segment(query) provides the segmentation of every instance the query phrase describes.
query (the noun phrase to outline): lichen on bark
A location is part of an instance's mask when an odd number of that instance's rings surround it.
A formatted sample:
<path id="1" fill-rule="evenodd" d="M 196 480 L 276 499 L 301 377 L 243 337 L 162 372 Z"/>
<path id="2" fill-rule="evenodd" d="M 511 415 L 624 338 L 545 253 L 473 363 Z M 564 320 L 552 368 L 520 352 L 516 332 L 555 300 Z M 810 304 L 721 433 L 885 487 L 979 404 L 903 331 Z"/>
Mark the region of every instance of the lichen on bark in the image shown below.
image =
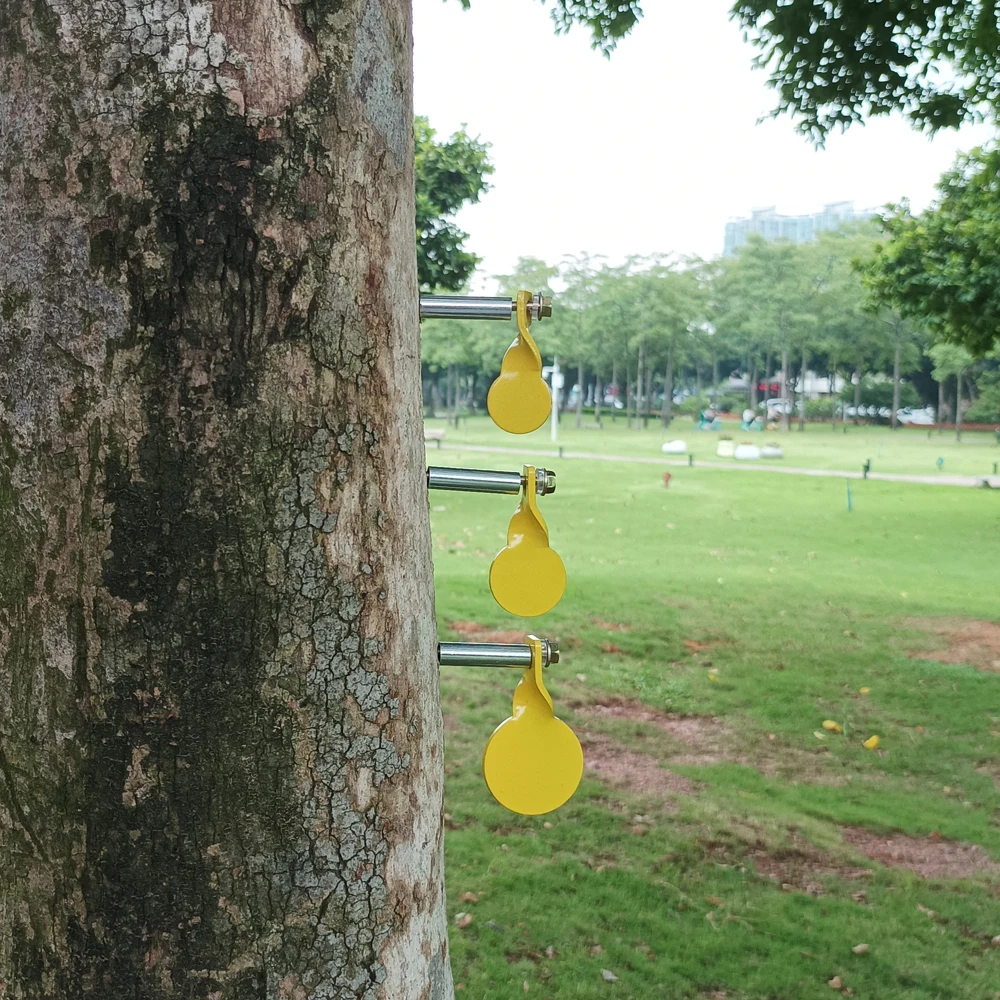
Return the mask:
<path id="1" fill-rule="evenodd" d="M 14 0 L 4 9 L 0 47 L 0 777 L 0 996 L 191 998 L 450 998 L 444 917 L 440 818 L 442 729 L 437 695 L 429 536 L 422 476 L 410 133 L 409 10 L 404 0 L 305 3 L 157 0 Z"/>

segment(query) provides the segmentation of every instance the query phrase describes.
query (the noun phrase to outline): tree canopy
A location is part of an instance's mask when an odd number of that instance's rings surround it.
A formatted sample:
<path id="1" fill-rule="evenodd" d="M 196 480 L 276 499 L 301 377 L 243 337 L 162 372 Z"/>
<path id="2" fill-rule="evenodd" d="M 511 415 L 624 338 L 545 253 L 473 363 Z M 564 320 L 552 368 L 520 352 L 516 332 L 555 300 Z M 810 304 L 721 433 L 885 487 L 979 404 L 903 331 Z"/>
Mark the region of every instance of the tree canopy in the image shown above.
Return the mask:
<path id="1" fill-rule="evenodd" d="M 415 165 L 418 280 L 422 289 L 458 290 L 462 288 L 480 262 L 480 258 L 463 248 L 467 235 L 448 218 L 465 205 L 477 202 L 489 186 L 486 179 L 494 169 L 488 158 L 489 144 L 472 137 L 462 128 L 443 143 L 435 139 L 436 134 L 426 117 L 415 118 Z"/>
<path id="2" fill-rule="evenodd" d="M 884 217 L 883 226 L 889 240 L 875 246 L 873 256 L 860 264 L 866 285 L 874 298 L 926 323 L 939 338 L 964 346 L 977 355 L 985 354 L 998 342 L 1000 323 L 1000 149 L 976 150 L 960 156 L 955 167 L 944 175 L 938 185 L 940 199 L 923 213 L 913 215 L 905 203 Z"/>

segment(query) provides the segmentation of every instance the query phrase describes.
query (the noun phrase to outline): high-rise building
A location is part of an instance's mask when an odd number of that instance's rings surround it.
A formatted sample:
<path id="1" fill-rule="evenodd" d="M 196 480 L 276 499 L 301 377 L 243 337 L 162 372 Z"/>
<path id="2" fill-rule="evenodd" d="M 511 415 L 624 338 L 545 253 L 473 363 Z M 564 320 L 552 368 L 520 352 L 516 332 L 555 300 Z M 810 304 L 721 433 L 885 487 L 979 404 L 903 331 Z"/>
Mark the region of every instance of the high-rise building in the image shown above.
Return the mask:
<path id="1" fill-rule="evenodd" d="M 815 214 L 796 216 L 779 215 L 774 206 L 753 210 L 750 217 L 728 221 L 725 228 L 724 256 L 729 257 L 735 256 L 737 249 L 747 243 L 749 234 L 755 233 L 768 241 L 786 239 L 797 244 L 816 240 L 818 232 L 835 229 L 848 222 L 868 219 L 875 213 L 871 210 L 855 211 L 853 200 L 825 204 L 823 211 Z"/>

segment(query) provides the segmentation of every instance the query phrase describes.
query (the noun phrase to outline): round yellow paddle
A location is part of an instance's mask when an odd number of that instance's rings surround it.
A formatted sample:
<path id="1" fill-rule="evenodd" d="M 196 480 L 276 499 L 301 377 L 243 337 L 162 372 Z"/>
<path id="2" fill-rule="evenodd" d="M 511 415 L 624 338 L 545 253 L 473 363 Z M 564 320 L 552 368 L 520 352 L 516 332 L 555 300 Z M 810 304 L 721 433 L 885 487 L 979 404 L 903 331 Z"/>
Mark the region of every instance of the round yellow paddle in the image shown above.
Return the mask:
<path id="1" fill-rule="evenodd" d="M 525 671 L 514 693 L 512 715 L 494 731 L 484 751 L 483 772 L 489 790 L 499 803 L 514 812 L 525 815 L 539 815 L 559 808 L 574 794 L 582 778 L 584 762 L 582 749 L 578 739 L 569 726 L 555 717 L 552 701 L 542 680 L 542 641 L 534 636 L 527 636 L 532 652 L 532 664 Z"/>
<path id="2" fill-rule="evenodd" d="M 523 496 L 509 524 L 506 547 L 498 553 L 491 565 L 489 579 L 491 592 L 501 607 L 512 614 L 524 617 L 539 616 L 551 610 L 563 596 L 566 584 L 566 571 L 560 556 L 550 548 L 547 526 L 537 506 L 536 469 L 525 465 Z"/>

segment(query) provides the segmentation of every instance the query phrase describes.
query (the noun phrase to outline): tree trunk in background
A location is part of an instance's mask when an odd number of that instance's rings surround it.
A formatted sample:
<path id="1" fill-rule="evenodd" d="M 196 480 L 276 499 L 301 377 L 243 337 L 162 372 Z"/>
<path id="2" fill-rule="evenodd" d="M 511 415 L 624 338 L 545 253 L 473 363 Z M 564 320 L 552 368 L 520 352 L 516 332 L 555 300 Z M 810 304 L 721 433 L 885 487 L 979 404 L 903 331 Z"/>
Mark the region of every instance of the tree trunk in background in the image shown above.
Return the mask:
<path id="1" fill-rule="evenodd" d="M 801 363 L 800 376 L 801 382 L 800 393 L 801 409 L 798 417 L 799 431 L 804 433 L 805 425 L 806 395 L 806 384 L 808 365 L 808 351 L 807 347 L 803 346 Z"/>
<path id="2" fill-rule="evenodd" d="M 635 386 L 635 402 L 636 430 L 641 430 L 640 416 L 642 401 L 642 394 L 644 374 L 644 340 L 640 337 L 639 351 L 637 365 L 637 374 Z"/>
<path id="3" fill-rule="evenodd" d="M 717 410 L 718 404 L 718 388 L 719 382 L 718 359 L 717 349 L 713 346 L 712 353 L 713 389 L 712 390 L 711 398 L 713 409 Z"/>
<path id="4" fill-rule="evenodd" d="M 944 421 L 945 405 L 945 390 L 944 381 L 938 382 L 938 402 L 936 414 L 936 421 L 939 433 L 940 434 L 942 430 L 942 425 Z"/>
<path id="5" fill-rule="evenodd" d="M 584 372 L 582 362 L 578 366 L 578 390 L 576 408 L 576 426 L 579 430 L 582 426 L 583 400 L 584 385 L 583 382 Z"/>
<path id="6" fill-rule="evenodd" d="M 595 422 L 599 427 L 601 423 L 602 386 L 601 377 L 599 373 L 595 377 Z"/>
<path id="7" fill-rule="evenodd" d="M 788 348 L 783 346 L 781 357 L 781 398 L 782 402 L 781 423 L 781 430 L 786 433 L 790 430 L 790 397 L 788 391 L 788 378 L 789 374 L 788 361 Z"/>
<path id="8" fill-rule="evenodd" d="M 661 413 L 661 424 L 663 428 L 669 427 L 672 417 L 672 404 L 674 361 L 675 349 L 673 339 L 668 344 L 668 352 L 667 365 L 664 384 L 664 398 Z"/>
<path id="9" fill-rule="evenodd" d="M 613 396 L 613 400 L 611 409 L 612 415 L 612 423 L 615 424 L 617 417 L 617 407 L 616 402 L 620 399 L 617 370 L 617 362 L 613 362 L 612 379 L 611 385 L 615 388 L 616 392 Z"/>
<path id="10" fill-rule="evenodd" d="M 961 441 L 962 425 L 962 382 L 964 373 L 961 369 L 956 375 L 956 393 L 955 418 L 956 440 Z"/>
<path id="11" fill-rule="evenodd" d="M 748 366 L 750 371 L 750 400 L 749 404 L 750 408 L 755 411 L 758 403 L 757 394 L 757 371 L 755 362 L 748 362 Z"/>
<path id="12" fill-rule="evenodd" d="M 442 732 L 423 454 L 413 205 L 410 5 L 403 0 L 193 5 L 161 4 L 6 1 L 0 13 L 0 295 L 12 306 L 0 316 L 0 994 L 21 1000 L 247 998 L 451 1000 L 442 869 Z"/>
<path id="13" fill-rule="evenodd" d="M 893 398 L 891 418 L 891 428 L 894 430 L 899 428 L 898 412 L 900 404 L 900 374 L 902 341 L 898 330 L 896 334 L 893 367 Z"/>
<path id="14" fill-rule="evenodd" d="M 854 425 L 858 426 L 860 422 L 859 413 L 861 402 L 862 377 L 863 361 L 862 356 L 859 351 L 856 360 L 856 368 L 855 372 L 856 380 L 854 390 L 854 409 L 855 409 L 853 421 Z"/>
<path id="15" fill-rule="evenodd" d="M 651 367 L 646 370 L 643 413 L 643 429 L 647 428 L 651 409 L 652 390 L 654 378 L 654 373 Z"/>

